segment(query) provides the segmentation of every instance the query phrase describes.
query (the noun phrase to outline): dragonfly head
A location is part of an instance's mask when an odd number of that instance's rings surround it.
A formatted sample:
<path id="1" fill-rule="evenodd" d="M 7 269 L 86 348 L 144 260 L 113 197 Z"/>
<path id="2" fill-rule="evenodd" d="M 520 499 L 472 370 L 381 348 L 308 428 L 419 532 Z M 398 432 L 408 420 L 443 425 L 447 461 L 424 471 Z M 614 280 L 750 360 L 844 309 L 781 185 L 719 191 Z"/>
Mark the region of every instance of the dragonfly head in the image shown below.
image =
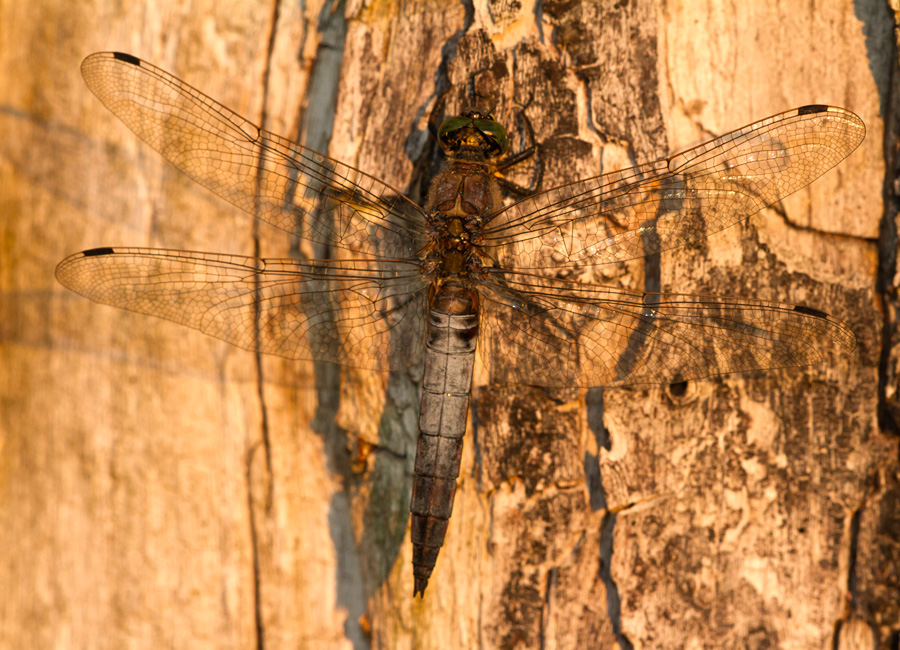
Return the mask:
<path id="1" fill-rule="evenodd" d="M 450 118 L 443 122 L 438 133 L 439 144 L 444 152 L 449 156 L 455 155 L 464 150 L 477 150 L 483 152 L 485 157 L 495 157 L 501 155 L 507 151 L 509 144 L 509 138 L 507 132 L 503 126 L 493 119 L 490 114 L 477 111 L 468 111 L 462 115 Z"/>

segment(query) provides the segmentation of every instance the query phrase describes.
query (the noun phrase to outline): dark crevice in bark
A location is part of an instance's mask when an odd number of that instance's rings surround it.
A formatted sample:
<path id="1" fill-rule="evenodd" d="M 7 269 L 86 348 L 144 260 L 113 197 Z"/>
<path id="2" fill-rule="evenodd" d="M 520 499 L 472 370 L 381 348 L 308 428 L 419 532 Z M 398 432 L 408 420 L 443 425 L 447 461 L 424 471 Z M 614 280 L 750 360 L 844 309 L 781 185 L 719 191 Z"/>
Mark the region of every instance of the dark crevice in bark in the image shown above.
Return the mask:
<path id="1" fill-rule="evenodd" d="M 877 292 L 882 314 L 881 342 L 878 369 L 878 425 L 884 431 L 890 432 L 900 437 L 900 425 L 896 408 L 891 404 L 887 394 L 887 390 L 890 379 L 891 348 L 897 320 L 897 297 L 896 288 L 892 286 L 893 278 L 896 272 L 896 250 L 897 230 L 895 220 L 898 208 L 897 198 L 885 195 L 885 213 L 880 224 L 878 245 L 879 261 Z"/>
<path id="2" fill-rule="evenodd" d="M 604 415 L 604 389 L 600 387 L 595 387 L 588 390 L 585 396 L 585 403 L 587 422 L 590 429 L 594 435 L 598 449 L 603 448 L 610 450 L 612 446 L 608 431 L 605 428 L 603 419 Z"/>
<path id="3" fill-rule="evenodd" d="M 606 587 L 607 601 L 607 613 L 620 650 L 633 650 L 633 646 L 622 630 L 621 609 L 621 603 L 618 592 L 618 588 L 612 576 L 611 567 L 613 551 L 613 533 L 617 516 L 615 511 L 605 516 L 601 524 L 600 544 L 600 578 Z"/>
<path id="4" fill-rule="evenodd" d="M 887 394 L 890 388 L 896 389 L 897 376 L 892 351 L 897 332 L 898 310 L 898 292 L 894 283 L 897 271 L 897 220 L 900 209 L 900 168 L 900 88 L 897 83 L 899 72 L 898 63 L 898 26 L 895 16 L 888 3 L 865 3 L 855 0 L 854 5 L 855 13 L 862 22 L 870 68 L 879 94 L 881 115 L 884 129 L 882 151 L 885 163 L 885 175 L 882 186 L 884 208 L 879 225 L 876 293 L 882 315 L 880 349 L 878 364 L 877 407 L 878 427 L 884 432 L 900 438 L 900 396 Z M 854 513 L 851 521 L 848 587 L 851 612 L 861 616 L 858 590 L 857 563 L 860 523 L 866 505 L 865 501 Z M 892 636 L 880 639 L 892 648 L 898 648 L 898 635 L 895 631 Z M 884 488 L 876 484 L 872 492 L 881 492 Z M 842 620 L 836 631 L 840 631 Z"/>
<path id="5" fill-rule="evenodd" d="M 265 627 L 263 622 L 262 589 L 259 529 L 253 493 L 253 460 L 258 446 L 253 446 L 247 456 L 247 494 L 252 550 L 254 607 L 256 646 L 258 650 L 265 650 Z M 264 374 L 260 346 L 257 344 L 254 358 L 256 369 L 256 389 L 260 410 L 260 442 L 265 456 L 266 470 L 266 486 L 265 507 L 262 516 L 267 517 L 273 502 L 274 485 L 272 468 L 271 445 L 264 386 Z M 263 125 L 267 122 L 267 91 L 271 72 L 270 67 L 279 17 L 279 1 L 275 0 L 272 9 L 271 26 L 265 59 L 265 68 L 262 80 L 263 90 L 260 118 Z M 254 289 L 254 305 L 255 339 L 259 342 L 260 318 L 259 283 L 256 279 Z M 253 220 L 252 225 L 253 255 L 260 258 L 259 220 Z"/>
<path id="6" fill-rule="evenodd" d="M 551 614 L 551 595 L 556 584 L 556 580 L 558 573 L 558 568 L 554 567 L 548 572 L 546 585 L 544 595 L 544 606 L 542 612 L 539 630 L 539 649 L 544 650 L 547 644 L 546 631 L 547 623 Z"/>
<path id="7" fill-rule="evenodd" d="M 847 593 L 849 597 L 849 606 L 846 614 L 835 624 L 832 645 L 834 650 L 841 650 L 840 635 L 842 629 L 855 612 L 859 611 L 857 564 L 859 544 L 860 525 L 865 503 L 853 511 L 850 523 L 847 586 Z"/>
<path id="8" fill-rule="evenodd" d="M 608 452 L 611 448 L 611 442 L 603 421 L 604 401 L 603 388 L 593 388 L 588 390 L 585 396 L 585 404 L 588 428 L 594 436 L 598 451 L 597 455 L 585 452 L 584 457 L 584 468 L 591 510 L 595 512 L 608 509 L 608 505 L 602 481 L 602 472 L 599 462 L 599 450 L 604 447 Z"/>
<path id="9" fill-rule="evenodd" d="M 345 0 L 335 0 L 325 4 L 317 19 L 320 40 L 310 74 L 307 96 L 307 108 L 300 117 L 298 132 L 304 146 L 323 153 L 328 153 L 336 110 L 340 73 L 347 30 L 347 22 L 344 16 L 345 10 Z"/>
<path id="10" fill-rule="evenodd" d="M 366 614 L 366 577 L 352 529 L 348 491 L 354 476 L 347 450 L 347 432 L 335 425 L 340 403 L 341 370 L 337 365 L 318 361 L 313 363 L 317 406 L 310 428 L 324 440 L 328 471 L 343 478 L 342 484 L 345 492 L 335 492 L 328 510 L 328 525 L 336 552 L 337 564 L 336 570 L 337 604 L 348 613 L 344 623 L 344 634 L 355 650 L 361 650 L 372 646 L 359 622 Z M 344 0 L 333 0 L 324 4 L 317 18 L 317 27 L 320 40 L 310 72 L 306 108 L 298 117 L 297 132 L 304 146 L 319 152 L 328 153 L 333 130 L 341 78 L 340 73 L 348 27 Z M 320 260 L 333 257 L 330 245 L 313 243 L 313 255 Z M 291 256 L 301 256 L 298 239 L 292 242 Z M 330 357 L 339 358 L 335 349 Z"/>
<path id="11" fill-rule="evenodd" d="M 889 70 L 872 69 L 881 97 L 881 111 L 884 127 L 883 151 L 885 163 L 885 177 L 883 185 L 884 209 L 879 227 L 878 252 L 879 261 L 876 290 L 880 301 L 882 314 L 881 347 L 878 368 L 878 422 L 881 429 L 900 437 L 900 415 L 895 397 L 892 401 L 887 394 L 888 384 L 892 379 L 890 366 L 892 345 L 896 330 L 898 301 L 897 290 L 893 284 L 897 269 L 897 215 L 900 210 L 900 198 L 897 193 L 898 169 L 898 136 L 900 132 L 900 116 L 897 109 L 900 102 L 900 92 L 896 86 L 898 53 L 895 39 L 887 38 L 884 44 L 891 50 L 885 57 Z M 864 22 L 872 66 L 876 64 L 878 52 L 871 49 L 877 45 L 871 33 L 876 26 Z M 856 11 L 864 21 L 874 19 L 860 11 L 859 6 Z"/>
<path id="12" fill-rule="evenodd" d="M 857 566 L 860 526 L 864 505 L 854 511 L 851 518 L 850 529 L 849 552 L 847 588 L 851 604 L 851 608 L 856 609 L 858 602 L 858 587 Z"/>
<path id="13" fill-rule="evenodd" d="M 256 638 L 256 650 L 265 650 L 265 630 L 263 624 L 261 596 L 261 575 L 258 530 L 252 488 L 253 460 L 257 446 L 253 445 L 247 455 L 246 466 L 247 503 L 251 542 L 253 575 L 254 613 L 254 619 Z"/>
<path id="14" fill-rule="evenodd" d="M 261 412 L 261 437 L 266 459 L 266 466 L 269 480 L 267 488 L 266 503 L 266 511 L 271 507 L 273 495 L 272 467 L 271 448 L 264 388 L 264 374 L 260 346 L 257 344 L 255 355 L 257 374 L 257 390 Z M 261 124 L 266 124 L 268 111 L 267 106 L 268 89 L 270 80 L 272 54 L 275 44 L 275 39 L 279 17 L 279 2 L 276 0 L 273 6 L 271 23 L 272 27 L 267 45 L 267 51 L 262 81 L 263 87 L 261 110 Z M 254 257 L 260 257 L 259 219 L 254 219 L 252 223 L 253 253 Z M 254 291 L 255 320 L 256 324 L 256 340 L 259 341 L 259 319 L 260 315 L 259 286 L 257 281 Z M 265 165 L 261 164 L 257 167 L 260 173 Z M 258 208 L 254 211 L 258 214 Z"/>
<path id="15" fill-rule="evenodd" d="M 543 0 L 536 0 L 534 7 L 534 20 L 537 28 L 538 40 L 539 43 L 545 43 L 544 28 Z"/>

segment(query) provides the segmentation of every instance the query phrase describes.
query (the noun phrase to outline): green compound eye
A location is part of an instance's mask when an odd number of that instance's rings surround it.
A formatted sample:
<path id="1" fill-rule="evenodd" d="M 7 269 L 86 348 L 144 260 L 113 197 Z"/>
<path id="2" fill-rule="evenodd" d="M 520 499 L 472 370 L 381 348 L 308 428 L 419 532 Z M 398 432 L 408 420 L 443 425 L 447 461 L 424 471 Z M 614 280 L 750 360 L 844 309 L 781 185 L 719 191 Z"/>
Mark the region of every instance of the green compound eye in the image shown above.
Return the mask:
<path id="1" fill-rule="evenodd" d="M 440 142 L 443 142 L 449 138 L 451 133 L 455 132 L 473 123 L 472 119 L 464 116 L 457 116 L 448 119 L 443 122 L 439 130 L 438 137 Z"/>
<path id="2" fill-rule="evenodd" d="M 499 123 L 491 119 L 477 119 L 473 121 L 474 125 L 485 137 L 491 146 L 491 155 L 501 155 L 507 151 L 509 144 L 509 138 L 506 129 Z"/>
<path id="3" fill-rule="evenodd" d="M 458 116 L 447 119 L 441 126 L 438 132 L 439 144 L 444 151 L 450 153 L 457 151 L 464 143 L 470 146 L 478 135 L 488 157 L 493 157 L 505 153 L 509 145 L 508 135 L 504 127 L 486 115 L 474 112 L 462 116 Z M 473 129 L 477 131 L 477 135 L 473 133 Z"/>

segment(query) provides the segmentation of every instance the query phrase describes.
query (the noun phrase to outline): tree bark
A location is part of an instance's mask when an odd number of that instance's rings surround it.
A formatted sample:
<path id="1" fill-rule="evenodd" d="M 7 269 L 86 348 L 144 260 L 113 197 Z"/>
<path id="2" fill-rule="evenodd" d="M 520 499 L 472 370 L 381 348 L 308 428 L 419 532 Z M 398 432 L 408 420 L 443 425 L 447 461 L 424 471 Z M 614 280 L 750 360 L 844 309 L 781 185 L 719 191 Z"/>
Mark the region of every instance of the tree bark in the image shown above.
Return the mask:
<path id="1" fill-rule="evenodd" d="M 776 3 L 618 2 L 319 2 L 272 4 L 168 1 L 129 10 L 104 0 L 78 4 L 37 0 L 0 6 L 0 397 L 0 646 L 20 648 L 220 647 L 295 648 L 823 648 L 894 647 L 900 634 L 900 495 L 896 309 L 897 46 L 890 9 L 876 0 L 808 5 Z M 101 106 L 80 80 L 80 60 L 99 50 L 121 50 L 155 63 L 256 123 L 374 175 L 420 202 L 441 157 L 427 125 L 471 105 L 492 110 L 523 144 L 532 125 L 547 188 L 662 156 L 790 107 L 820 102 L 843 106 L 862 116 L 869 133 L 860 149 L 809 188 L 704 242 L 660 255 L 658 267 L 626 264 L 609 272 L 613 285 L 642 289 L 653 276 L 664 291 L 755 297 L 809 305 L 847 321 L 859 339 L 854 356 L 834 364 L 647 389 L 565 390 L 488 384 L 489 367 L 478 368 L 460 481 L 447 539 L 423 600 L 413 599 L 408 517 L 420 376 L 371 373 L 254 355 L 167 322 L 94 304 L 62 289 L 52 277 L 56 263 L 71 252 L 104 245 L 150 246 L 286 258 L 298 244 L 231 207 L 174 170 Z"/>

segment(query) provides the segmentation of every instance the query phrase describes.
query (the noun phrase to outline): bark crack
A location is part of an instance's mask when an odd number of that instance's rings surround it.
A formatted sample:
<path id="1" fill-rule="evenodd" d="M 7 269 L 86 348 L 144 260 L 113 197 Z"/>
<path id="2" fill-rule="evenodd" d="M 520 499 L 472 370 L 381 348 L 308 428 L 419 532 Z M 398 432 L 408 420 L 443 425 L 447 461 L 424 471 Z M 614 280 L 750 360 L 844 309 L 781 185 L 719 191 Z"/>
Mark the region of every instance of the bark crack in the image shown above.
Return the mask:
<path id="1" fill-rule="evenodd" d="M 558 567 L 554 566 L 549 569 L 544 592 L 544 604 L 538 632 L 540 650 L 544 650 L 547 645 L 547 625 L 551 617 L 552 603 L 552 593 L 557 581 Z"/>
<path id="2" fill-rule="evenodd" d="M 897 270 L 897 218 L 900 207 L 898 161 L 898 147 L 897 140 L 900 127 L 897 106 L 900 101 L 900 91 L 897 87 L 897 42 L 887 39 L 893 50 L 887 58 L 891 63 L 882 101 L 882 111 L 884 127 L 883 148 L 885 163 L 885 177 L 883 185 L 884 209 L 879 226 L 877 292 L 882 314 L 881 347 L 878 368 L 878 422 L 881 429 L 900 437 L 900 428 L 896 404 L 892 406 L 887 391 L 892 375 L 890 366 L 892 343 L 896 329 L 898 296 L 894 281 Z M 895 20 L 894 31 L 896 35 L 898 26 Z"/>
<path id="3" fill-rule="evenodd" d="M 252 476 L 253 461 L 258 445 L 254 445 L 249 451 L 246 464 L 247 502 L 250 530 L 253 576 L 254 614 L 254 624 L 256 636 L 256 650 L 265 650 L 265 639 L 262 613 L 261 596 L 261 576 L 258 531 L 254 503 L 252 486 L 253 482 Z"/>
<path id="4" fill-rule="evenodd" d="M 249 451 L 247 465 L 247 492 L 253 564 L 254 621 L 256 636 L 256 646 L 258 650 L 265 649 L 265 631 L 262 602 L 262 585 L 259 531 L 254 497 L 253 462 L 256 451 L 261 445 L 265 454 L 266 474 L 264 517 L 270 510 L 273 503 L 274 486 L 270 436 L 264 386 L 264 371 L 260 347 L 257 343 L 254 355 L 256 370 L 256 389 L 260 411 L 260 441 Z M 264 125 L 267 121 L 267 100 L 272 58 L 280 12 L 278 0 L 272 4 L 271 25 L 265 59 L 265 67 L 262 79 L 262 100 L 260 114 L 260 123 Z M 254 303 L 255 338 L 259 342 L 260 322 L 260 286 L 257 278 L 254 288 Z M 253 220 L 251 233 L 254 257 L 260 257 L 259 220 Z M 263 172 L 264 164 L 259 164 L 258 174 Z"/>
<path id="5" fill-rule="evenodd" d="M 620 650 L 633 650 L 633 645 L 622 630 L 621 603 L 617 585 L 612 575 L 611 562 L 613 551 L 613 532 L 619 510 L 605 515 L 601 523 L 600 546 L 600 578 L 606 587 L 607 601 L 607 612 L 611 626 Z"/>
<path id="6" fill-rule="evenodd" d="M 862 501 L 853 511 L 850 522 L 847 577 L 846 591 L 847 599 L 847 605 L 844 613 L 835 624 L 832 642 L 833 650 L 841 650 L 842 630 L 845 626 L 859 620 L 856 613 L 859 609 L 859 592 L 857 566 L 859 551 L 859 542 L 862 517 L 866 507 L 870 501 L 880 489 L 876 474 L 872 486 Z"/>

